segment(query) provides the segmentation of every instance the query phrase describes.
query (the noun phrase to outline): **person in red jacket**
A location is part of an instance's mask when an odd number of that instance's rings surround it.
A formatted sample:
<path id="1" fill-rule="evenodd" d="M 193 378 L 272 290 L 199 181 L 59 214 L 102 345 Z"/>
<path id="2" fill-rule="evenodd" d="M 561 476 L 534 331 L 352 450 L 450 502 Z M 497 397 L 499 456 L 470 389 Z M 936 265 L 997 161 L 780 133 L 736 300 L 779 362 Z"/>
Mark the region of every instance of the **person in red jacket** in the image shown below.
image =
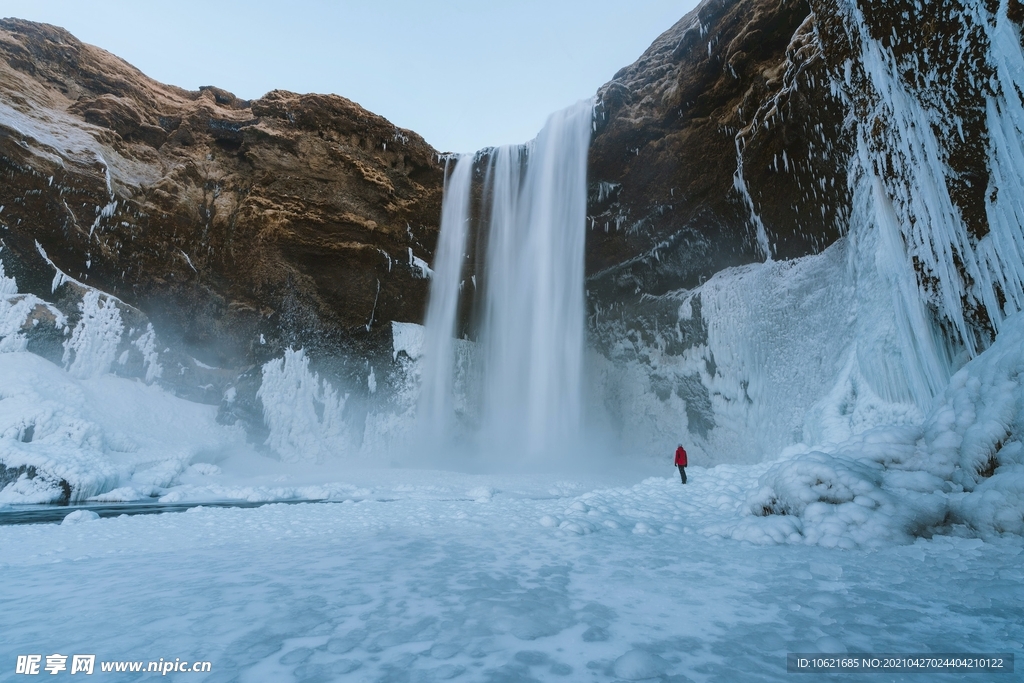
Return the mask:
<path id="1" fill-rule="evenodd" d="M 675 465 L 678 467 L 682 484 L 687 484 L 687 479 L 685 469 L 687 465 L 687 454 L 681 443 L 679 444 L 675 452 Z"/>

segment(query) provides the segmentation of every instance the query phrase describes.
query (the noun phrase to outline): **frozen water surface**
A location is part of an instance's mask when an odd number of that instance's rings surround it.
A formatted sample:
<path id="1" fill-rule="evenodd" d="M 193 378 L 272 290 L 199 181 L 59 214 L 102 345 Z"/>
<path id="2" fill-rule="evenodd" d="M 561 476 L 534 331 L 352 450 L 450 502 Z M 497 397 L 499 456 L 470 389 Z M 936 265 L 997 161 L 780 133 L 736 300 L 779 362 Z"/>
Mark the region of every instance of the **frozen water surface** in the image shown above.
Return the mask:
<path id="1" fill-rule="evenodd" d="M 421 681 L 640 680 L 685 681 L 791 680 L 785 669 L 786 651 L 1019 651 L 1024 641 L 1024 574 L 1020 538 L 983 540 L 942 536 L 868 550 L 844 550 L 802 545 L 759 545 L 707 535 L 708 528 L 741 514 L 752 468 L 691 468 L 691 484 L 654 476 L 632 487 L 584 489 L 580 482 L 454 475 L 397 471 L 390 487 L 387 471 L 376 474 L 376 487 L 390 489 L 395 499 L 334 504 L 271 505 L 255 509 L 194 508 L 187 513 L 91 520 L 71 524 L 0 527 L 4 606 L 0 613 L 3 661 L 12 663 L 18 653 L 95 653 L 98 660 L 188 659 L 213 662 L 209 681 Z M 879 681 L 879 675 L 846 675 L 843 680 Z M 140 680 L 128 674 L 107 674 L 105 680 Z M 976 676 L 953 674 L 946 680 L 977 680 Z M 883 680 L 922 680 L 910 674 Z"/>

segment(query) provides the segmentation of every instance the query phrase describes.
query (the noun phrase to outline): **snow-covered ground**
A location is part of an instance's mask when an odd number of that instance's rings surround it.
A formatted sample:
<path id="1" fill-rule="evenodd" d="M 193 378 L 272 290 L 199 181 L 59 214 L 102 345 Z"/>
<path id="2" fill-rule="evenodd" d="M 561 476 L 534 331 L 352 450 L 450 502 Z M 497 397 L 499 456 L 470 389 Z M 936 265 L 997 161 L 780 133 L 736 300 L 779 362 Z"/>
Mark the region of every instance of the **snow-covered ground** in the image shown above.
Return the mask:
<path id="1" fill-rule="evenodd" d="M 690 470 L 690 484 L 682 486 L 675 477 L 651 477 L 632 487 L 586 489 L 582 482 L 405 471 L 377 473 L 377 488 L 389 488 L 393 500 L 264 506 L 253 510 L 197 508 L 184 513 L 104 519 L 71 524 L 0 527 L 3 608 L 0 612 L 0 680 L 20 680 L 13 668 L 18 654 L 95 654 L 98 660 L 210 660 L 211 674 L 176 674 L 175 680 L 243 681 L 476 681 L 627 680 L 696 681 L 787 680 L 786 652 L 1019 652 L 1024 646 L 1024 558 L 1019 537 L 987 540 L 945 536 L 865 550 L 782 545 L 762 546 L 709 535 L 709 527 L 739 515 L 755 473 L 739 467 Z M 846 675 L 843 681 L 922 680 L 920 676 Z M 106 673 L 103 680 L 149 680 L 135 675 Z M 943 680 L 978 680 L 977 676 L 949 674 Z"/>
<path id="2" fill-rule="evenodd" d="M 837 362 L 795 384 L 826 394 L 807 409 L 803 441 L 766 453 L 722 448 L 718 467 L 690 467 L 690 483 L 682 487 L 668 464 L 674 438 L 659 465 L 640 447 L 617 458 L 563 464 L 557 473 L 515 471 L 514 462 L 462 461 L 474 475 L 420 456 L 416 443 L 389 438 L 402 415 L 368 416 L 358 440 L 343 423 L 345 395 L 311 371 L 301 349 L 265 365 L 260 396 L 270 436 L 260 449 L 247 442 L 242 427 L 218 424 L 216 408 L 179 399 L 158 386 L 158 363 L 134 380 L 109 374 L 123 345 L 151 357 L 149 331 L 126 343 L 120 315 L 105 295 L 87 291 L 74 329 L 59 315 L 27 317 L 45 303 L 22 294 L 0 273 L 0 506 L 58 501 L 266 501 L 316 499 L 322 503 L 239 509 L 200 507 L 184 513 L 100 519 L 75 511 L 62 525 L 0 526 L 0 681 L 12 679 L 18 654 L 96 654 L 99 661 L 207 660 L 212 681 L 643 680 L 682 681 L 787 680 L 786 652 L 1015 652 L 1024 648 L 1024 550 L 1024 314 L 1008 315 L 994 344 L 948 377 L 922 407 L 877 395 L 862 363 Z M 66 338 L 63 367 L 28 353 L 24 331 L 30 323 L 63 326 Z M 787 365 L 779 364 L 772 395 L 754 428 L 783 408 Z M 881 680 L 872 674 L 845 680 Z"/>
<path id="3" fill-rule="evenodd" d="M 913 421 L 872 427 L 828 445 L 794 447 L 763 463 L 690 468 L 690 484 L 681 486 L 666 460 L 656 472 L 643 457 L 594 462 L 555 474 L 506 471 L 475 474 L 394 466 L 338 457 L 298 462 L 257 454 L 239 428 L 216 424 L 214 407 L 188 403 L 144 381 L 91 373 L 80 376 L 14 347 L 0 355 L 0 451 L 7 468 L 27 468 L 0 492 L 0 505 L 54 499 L 66 480 L 83 500 L 114 501 L 154 497 L 164 501 L 321 499 L 329 502 L 241 509 L 199 507 L 183 513 L 98 519 L 77 511 L 61 525 L 0 526 L 0 680 L 21 680 L 14 667 L 19 655 L 96 654 L 98 662 L 180 660 L 212 662 L 209 675 L 177 674 L 175 678 L 217 681 L 643 680 L 680 681 L 788 680 L 786 652 L 1016 652 L 1024 648 L 1023 450 L 1024 315 L 1006 320 L 995 344 L 953 376 L 928 413 Z M 847 400 L 842 382 L 817 417 L 822 424 L 855 420 L 838 408 L 861 410 L 871 402 Z M 140 680 L 137 674 L 99 673 L 108 680 Z M 880 681 L 878 674 L 845 675 L 844 680 Z M 920 674 L 905 674 L 884 680 L 920 680 Z M 948 674 L 948 680 L 977 680 L 977 676 Z"/>
<path id="4" fill-rule="evenodd" d="M 995 345 L 959 372 L 922 422 L 873 428 L 831 447 L 791 449 L 774 461 L 689 468 L 690 483 L 682 486 L 667 461 L 652 475 L 649 460 L 624 458 L 559 473 L 468 473 L 371 465 L 365 461 L 290 462 L 257 454 L 239 429 L 216 424 L 214 408 L 182 401 L 145 382 L 104 375 L 79 378 L 22 350 L 0 354 L 0 446 L 9 465 L 29 464 L 52 476 L 21 477 L 3 490 L 7 505 L 55 493 L 52 475 L 65 477 L 100 502 L 156 497 L 163 501 L 323 499 L 330 502 L 242 509 L 199 507 L 183 513 L 97 519 L 76 511 L 65 523 L 0 527 L 0 681 L 22 679 L 14 671 L 18 655 L 95 654 L 98 661 L 210 661 L 210 674 L 171 674 L 178 679 L 221 681 L 468 681 L 635 680 L 690 681 L 787 680 L 786 652 L 1016 652 L 1024 648 L 1024 553 L 1021 542 L 1021 435 L 1024 316 L 1008 322 Z M 98 673 L 108 680 L 141 680 L 137 674 Z M 879 674 L 844 675 L 844 680 L 880 681 Z M 947 680 L 978 680 L 974 675 L 945 674 Z M 883 679 L 921 680 L 918 673 Z"/>

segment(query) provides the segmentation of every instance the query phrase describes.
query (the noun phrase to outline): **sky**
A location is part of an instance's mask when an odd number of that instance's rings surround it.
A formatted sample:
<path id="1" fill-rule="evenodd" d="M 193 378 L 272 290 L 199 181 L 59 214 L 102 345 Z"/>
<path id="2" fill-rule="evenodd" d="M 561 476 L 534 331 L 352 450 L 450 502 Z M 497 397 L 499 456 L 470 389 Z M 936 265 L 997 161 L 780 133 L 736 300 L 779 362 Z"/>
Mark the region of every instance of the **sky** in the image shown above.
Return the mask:
<path id="1" fill-rule="evenodd" d="M 273 89 L 341 94 L 398 125 L 417 132 L 439 151 L 464 152 L 494 145 L 524 142 L 534 137 L 550 113 L 594 94 L 617 70 L 634 62 L 655 39 L 697 5 L 697 0 L 365 0 L 357 2 L 314 0 L 184 0 L 168 3 L 128 0 L 4 0 L 0 14 L 63 26 L 81 40 L 112 52 L 157 80 L 189 89 L 211 84 L 252 100 Z"/>

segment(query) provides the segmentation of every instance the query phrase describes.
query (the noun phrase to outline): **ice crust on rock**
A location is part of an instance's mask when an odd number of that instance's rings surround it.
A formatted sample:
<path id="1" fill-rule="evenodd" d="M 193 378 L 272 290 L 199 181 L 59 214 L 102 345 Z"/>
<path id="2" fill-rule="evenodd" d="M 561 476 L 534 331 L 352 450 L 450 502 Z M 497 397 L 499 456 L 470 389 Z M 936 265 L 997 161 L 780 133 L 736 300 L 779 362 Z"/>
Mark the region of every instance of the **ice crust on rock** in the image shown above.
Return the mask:
<path id="1" fill-rule="evenodd" d="M 63 361 L 69 372 L 80 380 L 108 373 L 115 359 L 117 350 L 124 328 L 119 311 L 114 301 L 108 297 L 101 297 L 101 293 L 95 289 L 86 292 L 80 305 L 81 316 L 70 337 L 65 343 Z"/>
<path id="2" fill-rule="evenodd" d="M 262 402 L 265 422 L 270 432 L 266 443 L 285 460 L 295 461 L 310 460 L 318 463 L 333 454 L 349 452 L 354 450 L 343 415 L 348 395 L 343 395 L 325 379 L 321 380 L 318 373 L 309 370 L 309 360 L 303 350 L 287 349 L 283 358 L 267 362 L 262 369 L 262 383 L 256 395 Z"/>
<path id="3" fill-rule="evenodd" d="M 393 345 L 393 360 L 397 360 L 399 354 L 404 352 L 411 360 L 417 360 L 423 356 L 424 336 L 424 329 L 422 325 L 411 323 L 391 322 Z"/>

